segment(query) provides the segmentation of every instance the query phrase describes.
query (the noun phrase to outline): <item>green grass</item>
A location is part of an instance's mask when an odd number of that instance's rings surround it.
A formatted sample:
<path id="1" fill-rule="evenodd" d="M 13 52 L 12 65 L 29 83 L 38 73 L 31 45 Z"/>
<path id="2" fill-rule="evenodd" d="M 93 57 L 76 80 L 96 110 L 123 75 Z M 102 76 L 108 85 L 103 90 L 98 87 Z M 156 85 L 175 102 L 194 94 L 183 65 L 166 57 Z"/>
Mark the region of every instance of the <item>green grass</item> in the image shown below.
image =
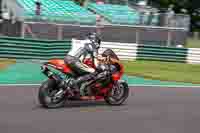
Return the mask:
<path id="1" fill-rule="evenodd" d="M 199 84 L 200 82 L 200 65 L 195 65 L 179 63 L 160 62 L 154 61 L 124 61 L 125 73 L 129 75 L 143 77 L 148 79 L 152 79 L 164 81 L 170 81 L 181 82 Z"/>
<path id="2" fill-rule="evenodd" d="M 200 40 L 195 39 L 191 38 L 190 37 L 187 41 L 186 47 L 189 48 L 200 48 Z"/>
<path id="3" fill-rule="evenodd" d="M 1 71 L 7 68 L 8 66 L 16 63 L 16 61 L 12 59 L 0 59 L 0 71 Z"/>

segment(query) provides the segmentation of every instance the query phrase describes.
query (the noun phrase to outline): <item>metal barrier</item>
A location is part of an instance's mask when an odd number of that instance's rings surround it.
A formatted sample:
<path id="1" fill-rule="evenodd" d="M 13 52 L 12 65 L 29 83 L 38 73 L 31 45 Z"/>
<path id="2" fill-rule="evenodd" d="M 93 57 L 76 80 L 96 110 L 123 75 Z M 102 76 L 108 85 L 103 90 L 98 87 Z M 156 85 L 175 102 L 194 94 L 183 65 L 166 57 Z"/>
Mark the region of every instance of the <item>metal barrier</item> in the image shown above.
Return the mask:
<path id="1" fill-rule="evenodd" d="M 187 63 L 194 64 L 200 64 L 200 49 L 198 48 L 189 48 L 188 51 L 187 59 Z"/>
<path id="2" fill-rule="evenodd" d="M 120 59 L 125 60 L 147 60 L 156 61 L 173 62 L 177 62 L 186 63 L 188 59 L 188 49 L 184 48 L 183 48 L 163 47 L 159 46 L 139 45 L 134 43 L 128 43 L 110 42 L 102 42 L 100 53 L 102 53 L 105 49 L 109 48 L 113 50 L 119 57 Z M 72 48 L 71 53 L 76 52 L 79 48 L 84 46 L 84 40 L 79 40 L 73 39 L 72 42 Z M 199 51 L 199 55 L 200 57 L 200 53 Z M 200 64 L 200 59 L 199 62 Z"/>
<path id="3" fill-rule="evenodd" d="M 159 61 L 176 62 L 184 62 L 184 64 L 187 60 L 188 50 L 184 48 L 171 48 L 155 46 L 149 46 L 141 45 L 143 46 L 138 46 L 137 55 L 137 60 L 154 60 Z"/>
<path id="4" fill-rule="evenodd" d="M 0 37 L 0 58 L 4 58 L 25 59 L 48 60 L 48 59 L 57 58 L 63 59 L 66 54 L 70 52 L 73 53 L 77 51 L 81 46 L 82 48 L 84 44 L 84 40 L 79 40 L 75 39 L 62 41 L 50 40 L 52 41 L 46 40 L 27 39 L 8 37 Z M 105 49 L 109 48 L 113 50 L 119 57 L 120 59 L 125 60 L 144 60 L 157 61 L 172 62 L 176 62 L 196 64 L 200 64 L 200 49 L 192 48 L 186 49 L 188 48 L 178 48 L 166 47 L 156 46 L 144 45 L 140 45 L 133 43 L 106 42 L 102 42 L 101 48 L 100 49 L 100 53 L 102 53 Z"/>
<path id="5" fill-rule="evenodd" d="M 24 22 L 22 26 L 21 35 L 24 38 L 30 38 L 45 39 L 62 40 L 66 38 L 72 38 L 83 39 L 85 35 L 98 29 L 100 29 L 100 31 L 103 41 L 108 42 L 114 42 L 133 43 L 150 45 L 154 44 L 165 46 L 169 46 L 184 45 L 186 41 L 187 37 L 187 30 L 184 28 L 163 27 L 149 26 L 145 26 L 115 25 L 101 25 L 101 27 L 93 26 L 82 25 L 62 24 L 51 23 L 37 22 Z"/>
<path id="6" fill-rule="evenodd" d="M 129 43 L 125 43 L 111 42 L 102 42 L 101 47 L 99 51 L 101 53 L 108 48 L 113 50 L 117 55 L 120 59 L 125 60 L 129 59 L 134 60 L 136 59 L 137 53 L 137 46 L 139 45 L 132 43 L 134 44 Z M 72 39 L 72 48 L 70 52 L 73 53 L 75 53 L 79 48 L 84 47 L 84 45 L 85 41 L 83 40 Z"/>
<path id="7" fill-rule="evenodd" d="M 71 48 L 71 41 L 67 40 L 63 41 L 55 41 L 43 40 L 25 39 L 18 38 L 4 37 L 0 37 L 0 58 L 5 58 L 24 59 L 30 59 L 47 60 L 53 58 L 59 58 L 63 59 L 66 54 L 68 53 Z"/>
<path id="8" fill-rule="evenodd" d="M 1 36 L 7 36 L 16 37 L 20 37 L 21 33 L 22 23 L 19 21 L 17 21 L 14 23 L 13 24 L 11 20 L 5 20 L 1 22 L 0 23 L 0 28 L 1 26 L 0 31 Z"/>

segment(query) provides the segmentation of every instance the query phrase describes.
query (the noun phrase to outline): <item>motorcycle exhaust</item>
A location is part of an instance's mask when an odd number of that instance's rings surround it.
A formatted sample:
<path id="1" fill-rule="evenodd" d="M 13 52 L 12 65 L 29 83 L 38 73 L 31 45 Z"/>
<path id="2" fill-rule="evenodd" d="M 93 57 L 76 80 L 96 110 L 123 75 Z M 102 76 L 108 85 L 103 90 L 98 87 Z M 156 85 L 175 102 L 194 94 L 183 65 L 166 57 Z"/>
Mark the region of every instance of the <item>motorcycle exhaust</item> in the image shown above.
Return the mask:
<path id="1" fill-rule="evenodd" d="M 56 82 L 56 83 L 60 83 L 61 81 L 62 80 L 58 77 L 60 76 L 58 76 L 49 70 L 47 66 L 46 65 L 42 65 L 44 66 L 41 66 L 41 70 L 43 74 L 49 78 L 53 78 Z"/>
<path id="2" fill-rule="evenodd" d="M 41 70 L 43 74 L 49 78 L 54 79 L 56 82 L 58 88 L 63 88 L 63 89 L 67 88 L 67 86 L 69 82 L 70 81 L 66 82 L 60 77 L 54 73 L 50 71 L 47 65 L 43 65 L 42 67 L 41 65 Z"/>

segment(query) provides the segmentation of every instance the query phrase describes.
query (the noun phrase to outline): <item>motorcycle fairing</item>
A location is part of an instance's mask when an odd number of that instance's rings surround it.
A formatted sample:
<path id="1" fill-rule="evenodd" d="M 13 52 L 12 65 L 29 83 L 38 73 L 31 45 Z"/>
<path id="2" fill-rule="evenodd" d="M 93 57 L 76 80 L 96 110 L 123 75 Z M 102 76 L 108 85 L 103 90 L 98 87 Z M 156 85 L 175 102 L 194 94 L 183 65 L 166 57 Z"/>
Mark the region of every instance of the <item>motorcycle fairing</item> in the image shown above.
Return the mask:
<path id="1" fill-rule="evenodd" d="M 64 60 L 58 59 L 51 59 L 53 60 L 49 60 L 45 65 L 50 65 L 55 68 L 65 73 L 72 73 L 72 71 L 70 67 L 66 64 L 65 64 Z"/>
<path id="2" fill-rule="evenodd" d="M 118 69 L 120 70 L 112 74 L 112 78 L 115 82 L 116 81 L 120 80 L 124 72 L 124 68 L 122 64 L 118 63 L 116 64 L 119 68 Z"/>

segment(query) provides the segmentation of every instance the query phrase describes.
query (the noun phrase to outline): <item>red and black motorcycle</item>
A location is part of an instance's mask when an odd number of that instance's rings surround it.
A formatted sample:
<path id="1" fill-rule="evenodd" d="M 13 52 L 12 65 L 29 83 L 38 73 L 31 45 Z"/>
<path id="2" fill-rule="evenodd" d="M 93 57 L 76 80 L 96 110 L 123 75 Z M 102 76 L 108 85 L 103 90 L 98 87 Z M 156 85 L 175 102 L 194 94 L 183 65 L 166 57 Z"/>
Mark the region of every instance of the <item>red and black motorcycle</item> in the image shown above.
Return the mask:
<path id="1" fill-rule="evenodd" d="M 46 75 L 49 78 L 40 86 L 39 91 L 38 98 L 41 105 L 46 108 L 55 108 L 64 106 L 66 101 L 75 100 L 81 100 L 79 101 L 88 100 L 103 100 L 110 105 L 119 105 L 123 104 L 128 97 L 129 93 L 129 89 L 128 85 L 125 81 L 121 80 L 120 80 L 123 74 L 124 70 L 123 65 L 120 63 L 116 63 L 114 64 L 117 69 L 116 71 L 109 76 L 106 80 L 99 81 L 92 83 L 88 83 L 91 81 L 87 81 L 87 85 L 85 84 L 82 90 L 83 90 L 84 94 L 79 97 L 79 99 L 75 98 L 74 97 L 73 93 L 69 87 L 68 89 L 68 84 L 72 80 L 76 80 L 76 78 L 80 76 L 74 73 L 73 69 L 69 67 L 70 66 L 66 64 L 65 65 L 64 60 L 57 59 L 53 59 L 46 62 L 41 66 L 42 73 Z M 84 63 L 90 66 L 94 67 L 94 65 L 92 65 L 92 61 L 89 59 L 85 59 Z M 107 57 L 111 58 L 113 56 L 106 53 Z M 112 50 L 108 49 L 108 50 L 113 52 L 114 53 Z M 65 86 L 65 89 L 63 89 L 63 86 Z"/>

